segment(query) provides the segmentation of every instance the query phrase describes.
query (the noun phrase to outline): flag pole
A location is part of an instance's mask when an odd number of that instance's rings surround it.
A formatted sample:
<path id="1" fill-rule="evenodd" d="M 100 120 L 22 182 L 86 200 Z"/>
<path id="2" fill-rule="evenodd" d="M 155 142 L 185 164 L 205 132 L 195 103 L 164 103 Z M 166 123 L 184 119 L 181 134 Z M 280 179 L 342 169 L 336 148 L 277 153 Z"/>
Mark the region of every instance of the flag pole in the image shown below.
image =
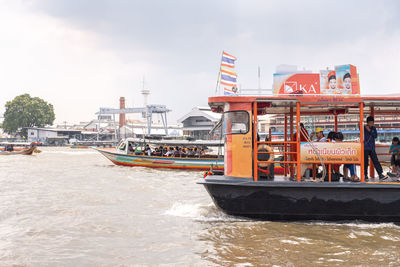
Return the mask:
<path id="1" fill-rule="evenodd" d="M 219 71 L 217 79 L 216 87 L 215 91 L 215 95 L 219 94 L 218 93 L 218 88 L 220 81 L 221 67 L 223 54 L 224 50 L 221 55 L 221 58 L 219 66 Z"/>

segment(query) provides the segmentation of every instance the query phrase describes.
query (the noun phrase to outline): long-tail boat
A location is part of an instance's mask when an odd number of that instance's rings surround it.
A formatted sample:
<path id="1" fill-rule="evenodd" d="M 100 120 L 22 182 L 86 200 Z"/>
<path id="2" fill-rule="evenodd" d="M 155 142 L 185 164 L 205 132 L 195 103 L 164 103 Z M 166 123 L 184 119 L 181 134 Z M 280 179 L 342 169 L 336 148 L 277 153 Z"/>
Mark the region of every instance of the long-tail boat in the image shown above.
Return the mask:
<path id="1" fill-rule="evenodd" d="M 348 220 L 383 221 L 400 221 L 400 184 L 396 179 L 390 180 L 385 177 L 381 180 L 375 179 L 372 171 L 369 180 L 364 179 L 364 155 L 365 115 L 380 116 L 389 115 L 400 117 L 400 96 L 323 95 L 299 94 L 293 94 L 266 96 L 230 96 L 210 97 L 208 102 L 214 112 L 223 113 L 225 144 L 225 162 L 224 175 L 211 175 L 197 181 L 206 188 L 216 206 L 228 214 L 270 220 Z M 358 141 L 346 142 L 318 142 L 302 140 L 301 124 L 307 116 L 323 116 L 334 119 L 336 132 L 340 123 L 337 117 L 359 114 L 359 125 L 360 137 Z M 271 147 L 282 146 L 283 159 L 278 162 L 284 165 L 284 175 L 275 175 L 273 180 L 263 180 L 258 170 L 260 163 L 272 163 L 273 161 L 260 161 L 257 147 L 264 143 Z M 266 114 L 283 116 L 285 120 L 285 136 L 283 141 L 257 141 L 259 115 Z M 331 169 L 340 164 L 353 164 L 360 169 L 360 181 L 355 182 L 339 180 L 334 182 Z M 313 166 L 311 179 L 303 179 L 304 166 Z M 318 178 L 316 169 L 322 167 L 326 180 Z"/>
<path id="2" fill-rule="evenodd" d="M 222 156 L 218 157 L 218 155 L 201 154 L 190 156 L 188 156 L 181 154 L 173 156 L 164 156 L 167 151 L 156 153 L 152 152 L 149 156 L 144 149 L 136 150 L 134 148 L 144 143 L 132 138 L 128 138 L 123 140 L 122 140 L 116 148 L 92 148 L 98 151 L 115 164 L 118 165 L 134 167 L 136 166 L 142 167 L 163 168 L 182 169 L 209 170 L 211 166 L 214 170 L 219 171 L 223 170 L 223 164 L 224 160 Z M 169 140 L 156 143 L 170 146 L 174 146 L 180 144 L 180 146 L 193 147 L 199 147 L 218 143 L 206 142 L 179 142 Z"/>
<path id="3" fill-rule="evenodd" d="M 30 147 L 26 147 L 28 145 L 30 145 L 30 143 L 26 144 L 28 143 L 19 144 L 21 143 L 2 143 L 0 144 L 4 147 L 0 149 L 0 155 L 30 155 L 37 150 L 37 147 L 34 145 Z M 22 144 L 24 147 L 21 147 Z"/>

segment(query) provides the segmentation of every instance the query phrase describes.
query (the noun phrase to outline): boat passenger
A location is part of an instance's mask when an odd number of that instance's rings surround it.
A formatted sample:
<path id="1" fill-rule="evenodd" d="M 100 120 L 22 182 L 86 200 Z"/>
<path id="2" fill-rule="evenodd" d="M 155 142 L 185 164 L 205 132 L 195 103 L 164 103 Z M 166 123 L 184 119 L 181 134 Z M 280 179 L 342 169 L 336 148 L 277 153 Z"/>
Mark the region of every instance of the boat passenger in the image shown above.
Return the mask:
<path id="1" fill-rule="evenodd" d="M 200 151 L 196 146 L 194 149 L 194 156 L 199 157 L 200 155 Z"/>
<path id="2" fill-rule="evenodd" d="M 394 137 L 392 140 L 392 144 L 389 149 L 389 153 L 392 153 L 391 159 L 392 173 L 396 175 L 397 176 L 399 176 L 400 158 L 400 142 L 398 137 Z"/>
<path id="3" fill-rule="evenodd" d="M 323 132 L 323 128 L 321 127 L 317 127 L 315 131 L 316 132 L 311 133 L 310 139 L 312 140 L 314 136 L 316 136 L 317 142 L 326 142 L 327 140 L 328 139 L 324 136 Z"/>
<path id="4" fill-rule="evenodd" d="M 199 150 L 200 156 L 204 156 L 205 155 L 205 151 L 204 148 L 200 148 L 200 152 Z"/>
<path id="5" fill-rule="evenodd" d="M 193 157 L 194 156 L 193 149 L 192 148 L 188 148 L 187 154 L 186 152 L 187 157 Z"/>
<path id="6" fill-rule="evenodd" d="M 173 147 L 170 147 L 168 151 L 166 152 L 164 156 L 169 157 L 173 157 L 175 155 L 175 151 L 174 151 Z"/>
<path id="7" fill-rule="evenodd" d="M 377 131 L 375 126 L 374 125 L 374 117 L 372 116 L 368 116 L 366 122 L 367 120 L 367 125 L 364 126 L 364 174 L 366 182 L 368 179 L 368 173 L 369 157 L 370 157 L 377 172 L 378 172 L 379 178 L 379 179 L 383 180 L 387 178 L 387 176 L 383 175 L 383 170 L 381 165 L 378 159 L 375 149 L 375 140 L 377 137 Z"/>
<path id="8" fill-rule="evenodd" d="M 167 147 L 161 146 L 160 147 L 160 155 L 162 156 L 166 155 L 164 154 L 167 153 L 168 149 L 167 151 Z"/>
<path id="9" fill-rule="evenodd" d="M 343 169 L 343 180 L 349 180 L 353 182 L 359 182 L 360 180 L 355 171 L 356 169 L 355 164 L 344 164 Z M 343 134 L 341 132 L 337 132 L 335 135 L 334 140 L 336 142 L 342 142 L 344 138 Z M 339 173 L 339 169 L 340 165 L 338 164 L 334 164 L 332 165 L 335 172 Z M 350 171 L 350 179 L 348 179 L 348 171 Z"/>
<path id="10" fill-rule="evenodd" d="M 180 157 L 185 157 L 186 155 L 185 151 L 184 153 L 184 148 L 180 147 L 177 147 L 177 155 Z"/>
<path id="11" fill-rule="evenodd" d="M 146 152 L 148 156 L 151 156 L 152 151 L 149 145 L 147 144 L 145 148 L 145 152 Z"/>
<path id="12" fill-rule="evenodd" d="M 336 133 L 335 131 L 330 131 L 328 134 L 327 138 L 329 142 L 330 140 L 330 142 L 334 141 Z"/>
<path id="13" fill-rule="evenodd" d="M 5 151 L 12 152 L 14 150 L 13 145 L 14 144 L 8 144 L 5 149 Z"/>
<path id="14" fill-rule="evenodd" d="M 128 153 L 133 153 L 134 151 L 134 150 L 133 146 L 131 142 L 129 142 L 128 145 Z"/>

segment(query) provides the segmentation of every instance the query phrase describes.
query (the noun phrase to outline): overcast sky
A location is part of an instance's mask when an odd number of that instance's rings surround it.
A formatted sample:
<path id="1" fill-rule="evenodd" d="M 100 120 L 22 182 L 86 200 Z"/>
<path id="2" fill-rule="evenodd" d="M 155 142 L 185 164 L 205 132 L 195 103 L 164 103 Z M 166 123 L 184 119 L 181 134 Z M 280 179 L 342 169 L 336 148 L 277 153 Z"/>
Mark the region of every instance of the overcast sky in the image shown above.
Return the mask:
<path id="1" fill-rule="evenodd" d="M 357 66 L 362 94 L 387 94 L 399 92 L 400 60 L 400 1 L 339 1 L 283 1 L 222 1 L 204 0 L 200 1 L 104 0 L 0 0 L 0 113 L 4 113 L 4 104 L 19 94 L 27 93 L 40 97 L 54 105 L 57 123 L 93 120 L 99 107 L 117 107 L 119 96 L 126 96 L 128 106 L 142 106 L 143 102 L 140 92 L 144 75 L 147 88 L 151 90 L 149 102 L 155 104 L 164 104 L 173 111 L 168 115 L 169 121 L 175 121 L 186 114 L 195 106 L 207 106 L 207 97 L 214 94 L 222 49 L 237 57 L 236 68 L 239 83 L 242 88 L 257 88 L 257 67 L 261 66 L 261 87 L 272 88 L 272 75 L 277 65 L 282 64 L 298 65 L 316 72 L 327 67 L 349 63 Z"/>

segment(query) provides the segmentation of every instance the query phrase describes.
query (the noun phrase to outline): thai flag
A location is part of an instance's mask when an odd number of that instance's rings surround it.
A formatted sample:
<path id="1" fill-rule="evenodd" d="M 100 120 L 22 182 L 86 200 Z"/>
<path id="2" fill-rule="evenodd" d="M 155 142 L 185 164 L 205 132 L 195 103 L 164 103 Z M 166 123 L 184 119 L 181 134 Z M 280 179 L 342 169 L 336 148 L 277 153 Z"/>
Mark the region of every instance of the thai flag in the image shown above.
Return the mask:
<path id="1" fill-rule="evenodd" d="M 237 77 L 236 71 L 235 73 L 234 71 L 223 68 L 221 68 L 221 73 L 227 74 L 230 75 Z"/>
<path id="2" fill-rule="evenodd" d="M 221 80 L 220 83 L 225 86 L 234 87 L 237 85 L 234 83 L 225 82 Z"/>
<path id="3" fill-rule="evenodd" d="M 221 66 L 232 68 L 234 68 L 234 64 L 237 59 L 237 58 L 225 52 L 223 52 L 221 63 Z"/>
<path id="4" fill-rule="evenodd" d="M 224 57 L 229 58 L 233 60 L 237 60 L 237 58 L 225 52 L 223 52 L 223 56 L 226 56 Z"/>
<path id="5" fill-rule="evenodd" d="M 224 95 L 229 96 L 234 96 L 237 95 L 230 90 L 226 88 L 224 88 Z"/>
<path id="6" fill-rule="evenodd" d="M 236 96 L 238 94 L 237 89 L 236 87 L 232 87 L 232 89 L 224 87 L 224 95 L 232 96 Z"/>
<path id="7" fill-rule="evenodd" d="M 237 80 L 235 76 L 227 74 L 221 74 L 221 81 L 224 81 L 236 83 Z"/>

